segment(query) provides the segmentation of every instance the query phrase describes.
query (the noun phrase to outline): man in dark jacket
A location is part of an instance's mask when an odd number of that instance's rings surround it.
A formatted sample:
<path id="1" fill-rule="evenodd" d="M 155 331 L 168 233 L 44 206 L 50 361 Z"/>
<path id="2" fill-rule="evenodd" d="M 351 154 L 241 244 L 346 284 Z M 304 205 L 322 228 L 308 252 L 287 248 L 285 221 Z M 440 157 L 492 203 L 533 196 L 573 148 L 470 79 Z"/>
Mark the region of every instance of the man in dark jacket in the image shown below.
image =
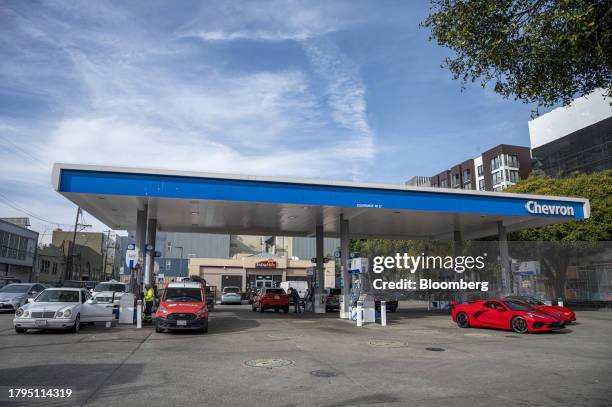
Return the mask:
<path id="1" fill-rule="evenodd" d="M 294 313 L 300 313 L 302 312 L 300 304 L 301 300 L 300 296 L 298 292 L 295 288 L 291 288 L 291 293 L 290 293 L 292 300 L 294 304 Z"/>

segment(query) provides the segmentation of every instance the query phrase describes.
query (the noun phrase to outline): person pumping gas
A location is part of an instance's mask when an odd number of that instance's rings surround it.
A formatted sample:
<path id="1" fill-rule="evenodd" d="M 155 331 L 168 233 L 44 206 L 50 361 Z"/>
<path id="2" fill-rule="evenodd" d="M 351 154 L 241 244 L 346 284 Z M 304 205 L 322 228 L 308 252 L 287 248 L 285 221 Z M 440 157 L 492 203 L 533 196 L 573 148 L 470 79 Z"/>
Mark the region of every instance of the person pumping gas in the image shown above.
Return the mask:
<path id="1" fill-rule="evenodd" d="M 147 285 L 146 287 L 146 291 L 144 296 L 145 304 L 145 312 L 144 321 L 149 323 L 152 321 L 152 317 L 151 317 L 153 306 L 155 299 L 155 293 L 152 286 L 151 285 Z"/>

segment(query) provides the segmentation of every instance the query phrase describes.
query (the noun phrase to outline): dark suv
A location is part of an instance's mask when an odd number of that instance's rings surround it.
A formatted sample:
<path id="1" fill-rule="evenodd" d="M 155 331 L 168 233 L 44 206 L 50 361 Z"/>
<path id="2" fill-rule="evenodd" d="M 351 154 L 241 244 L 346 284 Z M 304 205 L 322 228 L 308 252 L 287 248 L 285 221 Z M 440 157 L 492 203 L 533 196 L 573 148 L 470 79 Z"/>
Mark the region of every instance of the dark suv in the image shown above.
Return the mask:
<path id="1" fill-rule="evenodd" d="M 381 301 L 385 301 L 386 310 L 392 313 L 396 312 L 398 308 L 398 302 L 395 298 L 388 294 L 378 294 L 374 293 L 375 303 L 375 310 L 380 312 Z"/>
<path id="2" fill-rule="evenodd" d="M 339 310 L 340 304 L 341 289 L 335 288 L 329 288 L 328 290 L 327 288 L 328 294 L 326 300 L 326 312 L 337 310 Z"/>

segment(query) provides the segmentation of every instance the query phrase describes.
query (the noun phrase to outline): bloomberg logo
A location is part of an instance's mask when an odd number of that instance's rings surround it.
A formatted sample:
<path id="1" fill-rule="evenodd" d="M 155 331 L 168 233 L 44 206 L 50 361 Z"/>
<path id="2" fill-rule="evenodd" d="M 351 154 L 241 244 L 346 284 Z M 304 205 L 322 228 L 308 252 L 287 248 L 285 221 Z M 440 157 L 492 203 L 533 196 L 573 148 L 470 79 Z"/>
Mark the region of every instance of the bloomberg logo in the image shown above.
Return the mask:
<path id="1" fill-rule="evenodd" d="M 528 212 L 534 214 L 556 215 L 567 216 L 574 216 L 574 208 L 570 206 L 562 205 L 540 204 L 536 201 L 528 201 L 525 206 Z"/>

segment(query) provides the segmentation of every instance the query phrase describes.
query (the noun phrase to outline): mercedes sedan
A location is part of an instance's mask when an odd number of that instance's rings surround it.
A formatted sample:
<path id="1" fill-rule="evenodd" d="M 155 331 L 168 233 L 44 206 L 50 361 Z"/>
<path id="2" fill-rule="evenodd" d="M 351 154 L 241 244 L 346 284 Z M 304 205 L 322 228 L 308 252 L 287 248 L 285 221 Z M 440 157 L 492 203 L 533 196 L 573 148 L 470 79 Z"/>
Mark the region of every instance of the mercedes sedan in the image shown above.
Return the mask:
<path id="1" fill-rule="evenodd" d="M 75 333 L 79 331 L 81 323 L 88 322 L 112 321 L 112 304 L 99 304 L 85 288 L 63 288 L 48 288 L 38 295 L 35 299 L 31 300 L 25 305 L 17 309 L 13 322 L 16 333 L 24 333 L 29 329 L 52 329 L 69 330 Z"/>

